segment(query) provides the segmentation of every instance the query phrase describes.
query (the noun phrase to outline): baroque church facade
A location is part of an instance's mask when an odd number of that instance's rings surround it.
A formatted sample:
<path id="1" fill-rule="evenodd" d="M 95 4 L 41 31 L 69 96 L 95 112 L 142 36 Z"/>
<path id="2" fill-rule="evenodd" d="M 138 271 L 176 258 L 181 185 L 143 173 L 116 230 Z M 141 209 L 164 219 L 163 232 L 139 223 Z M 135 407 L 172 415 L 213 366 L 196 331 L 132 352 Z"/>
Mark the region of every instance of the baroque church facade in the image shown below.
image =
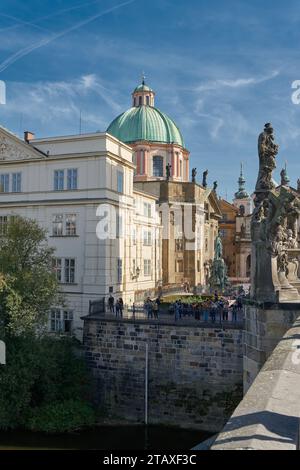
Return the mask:
<path id="1" fill-rule="evenodd" d="M 65 306 L 54 305 L 49 314 L 49 329 L 54 332 L 72 332 L 80 338 L 82 333 L 82 316 L 88 314 L 92 305 L 101 299 L 107 300 L 109 295 L 120 297 L 129 305 L 149 295 L 154 296 L 164 289 L 206 289 L 210 267 L 214 254 L 214 243 L 222 215 L 215 189 L 196 182 L 195 171 L 190 182 L 189 156 L 180 131 L 172 119 L 155 107 L 155 93 L 143 81 L 133 92 L 131 108 L 113 121 L 105 132 L 64 136 L 37 138 L 30 132 L 24 132 L 24 140 L 0 126 L 0 235 L 4 234 L 10 216 L 19 215 L 35 220 L 47 231 L 49 245 L 55 248 L 53 269 L 65 295 Z"/>

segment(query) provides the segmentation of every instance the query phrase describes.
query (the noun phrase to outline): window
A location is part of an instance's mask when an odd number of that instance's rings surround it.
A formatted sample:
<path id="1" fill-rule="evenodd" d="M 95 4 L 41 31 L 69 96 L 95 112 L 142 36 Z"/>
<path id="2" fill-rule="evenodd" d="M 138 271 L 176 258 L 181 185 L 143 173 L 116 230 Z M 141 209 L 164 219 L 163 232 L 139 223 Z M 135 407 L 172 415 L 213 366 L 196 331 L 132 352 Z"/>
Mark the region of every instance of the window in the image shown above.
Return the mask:
<path id="1" fill-rule="evenodd" d="M 17 173 L 13 173 L 12 176 L 12 192 L 21 192 L 21 173 L 19 172 Z"/>
<path id="2" fill-rule="evenodd" d="M 9 192 L 9 174 L 1 174 L 0 177 L 0 192 Z"/>
<path id="3" fill-rule="evenodd" d="M 123 172 L 121 171 L 117 171 L 117 190 L 119 193 L 123 193 L 123 185 L 124 187 L 123 180 L 124 180 L 123 176 Z"/>
<path id="4" fill-rule="evenodd" d="M 143 241 L 144 246 L 151 246 L 152 244 L 152 236 L 151 231 L 147 230 L 145 230 L 144 233 L 144 243 Z"/>
<path id="5" fill-rule="evenodd" d="M 133 245 L 136 245 L 137 239 L 136 241 L 137 236 L 136 234 L 136 230 L 137 229 L 133 228 L 132 237 Z"/>
<path id="6" fill-rule="evenodd" d="M 143 105 L 142 104 L 142 96 L 139 96 L 139 106 Z"/>
<path id="7" fill-rule="evenodd" d="M 149 203 L 144 202 L 144 206 L 142 207 L 144 207 L 143 214 L 144 216 L 150 218 L 151 216 L 151 204 Z"/>
<path id="8" fill-rule="evenodd" d="M 175 263 L 175 271 L 180 273 L 183 272 L 183 260 L 176 260 Z"/>
<path id="9" fill-rule="evenodd" d="M 149 105 L 150 105 L 150 97 L 148 96 L 146 96 L 146 104 Z"/>
<path id="10" fill-rule="evenodd" d="M 164 160 L 162 156 L 154 156 L 153 159 L 153 176 L 158 177 L 163 177 L 163 164 Z"/>
<path id="11" fill-rule="evenodd" d="M 2 236 L 6 234 L 7 232 L 8 217 L 6 216 L 0 216 L 0 236 Z"/>
<path id="12" fill-rule="evenodd" d="M 65 277 L 64 282 L 70 284 L 75 283 L 75 259 L 73 258 L 65 258 Z"/>
<path id="13" fill-rule="evenodd" d="M 208 249 L 208 240 L 206 237 L 205 242 L 205 250 L 207 253 Z"/>
<path id="14" fill-rule="evenodd" d="M 64 170 L 55 170 L 54 173 L 54 190 L 63 190 L 64 188 Z"/>
<path id="15" fill-rule="evenodd" d="M 75 236 L 76 234 L 76 214 L 66 214 L 66 236 Z"/>
<path id="16" fill-rule="evenodd" d="M 57 332 L 62 331 L 62 329 L 61 314 L 60 309 L 51 309 L 51 318 L 50 327 L 52 332 Z"/>
<path id="17" fill-rule="evenodd" d="M 54 258 L 52 262 L 52 268 L 56 276 L 56 278 L 58 282 L 62 282 L 62 258 Z"/>
<path id="18" fill-rule="evenodd" d="M 116 236 L 117 238 L 121 238 L 123 235 L 123 220 L 121 215 L 117 214 L 116 219 Z"/>
<path id="19" fill-rule="evenodd" d="M 118 258 L 117 261 L 117 281 L 118 283 L 122 283 L 122 259 Z"/>
<path id="20" fill-rule="evenodd" d="M 66 333 L 71 333 L 73 328 L 73 312 L 64 310 L 63 313 L 63 331 Z"/>
<path id="21" fill-rule="evenodd" d="M 144 276 L 151 276 L 151 259 L 144 259 Z"/>
<path id="22" fill-rule="evenodd" d="M 60 332 L 71 333 L 73 328 L 73 313 L 72 311 L 64 310 L 62 311 L 58 308 L 54 308 L 56 309 L 51 309 L 50 316 L 50 330 L 53 332 Z"/>
<path id="23" fill-rule="evenodd" d="M 55 236 L 63 236 L 63 214 L 57 214 L 53 216 L 52 223 L 52 235 Z"/>
<path id="24" fill-rule="evenodd" d="M 68 169 L 67 172 L 67 188 L 68 190 L 72 190 L 77 189 L 77 177 L 78 173 L 77 169 Z"/>

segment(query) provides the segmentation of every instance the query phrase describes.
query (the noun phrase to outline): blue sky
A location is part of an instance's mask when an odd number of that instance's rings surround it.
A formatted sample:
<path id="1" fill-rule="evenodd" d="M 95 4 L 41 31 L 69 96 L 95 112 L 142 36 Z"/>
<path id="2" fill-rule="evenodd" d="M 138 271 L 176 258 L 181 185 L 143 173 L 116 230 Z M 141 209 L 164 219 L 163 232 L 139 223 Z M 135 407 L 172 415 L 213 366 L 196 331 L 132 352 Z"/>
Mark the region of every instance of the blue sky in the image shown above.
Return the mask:
<path id="1" fill-rule="evenodd" d="M 145 71 L 147 83 L 156 90 L 156 106 L 173 118 L 182 131 L 187 148 L 191 151 L 191 165 L 198 168 L 199 180 L 203 170 L 209 168 L 209 183 L 219 180 L 219 194 L 231 198 L 236 188 L 240 162 L 244 163 L 248 191 L 254 187 L 258 168 L 257 137 L 265 122 L 271 121 L 275 129 L 277 141 L 280 145 L 276 180 L 284 163 L 288 161 L 288 172 L 294 186 L 300 174 L 299 162 L 300 142 L 300 106 L 292 103 L 292 82 L 300 79 L 300 6 L 298 0 L 250 0 L 215 0 L 211 2 L 204 0 L 104 0 L 98 1 L 78 0 L 0 0 L 0 79 L 7 83 L 7 105 L 0 105 L 0 123 L 21 136 L 25 129 L 34 131 L 38 137 L 45 136 L 78 133 L 80 108 L 82 113 L 82 132 L 105 130 L 112 119 L 130 106 L 132 90 L 140 80 L 141 72 Z"/>

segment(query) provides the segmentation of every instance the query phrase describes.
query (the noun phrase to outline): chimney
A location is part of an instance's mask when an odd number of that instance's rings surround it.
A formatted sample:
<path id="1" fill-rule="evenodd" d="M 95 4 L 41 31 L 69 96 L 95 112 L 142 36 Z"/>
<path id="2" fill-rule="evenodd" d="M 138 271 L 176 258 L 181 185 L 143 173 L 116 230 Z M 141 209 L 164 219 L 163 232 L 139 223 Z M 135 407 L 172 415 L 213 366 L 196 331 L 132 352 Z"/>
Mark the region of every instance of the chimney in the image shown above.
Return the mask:
<path id="1" fill-rule="evenodd" d="M 28 143 L 35 138 L 35 134 L 32 132 L 28 131 L 24 131 L 24 141 Z"/>

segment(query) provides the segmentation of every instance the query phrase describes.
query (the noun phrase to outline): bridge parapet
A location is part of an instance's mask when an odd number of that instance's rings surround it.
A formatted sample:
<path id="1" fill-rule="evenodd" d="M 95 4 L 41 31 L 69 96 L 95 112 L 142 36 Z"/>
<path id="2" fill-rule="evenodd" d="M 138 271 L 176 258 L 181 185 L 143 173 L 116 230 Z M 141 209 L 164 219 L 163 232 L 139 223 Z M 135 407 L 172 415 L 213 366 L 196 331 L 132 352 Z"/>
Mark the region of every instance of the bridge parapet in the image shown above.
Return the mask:
<path id="1" fill-rule="evenodd" d="M 264 365 L 241 402 L 213 444 L 211 450 L 294 450 L 299 449 L 300 397 L 300 316 L 293 325 L 282 338 Z"/>

